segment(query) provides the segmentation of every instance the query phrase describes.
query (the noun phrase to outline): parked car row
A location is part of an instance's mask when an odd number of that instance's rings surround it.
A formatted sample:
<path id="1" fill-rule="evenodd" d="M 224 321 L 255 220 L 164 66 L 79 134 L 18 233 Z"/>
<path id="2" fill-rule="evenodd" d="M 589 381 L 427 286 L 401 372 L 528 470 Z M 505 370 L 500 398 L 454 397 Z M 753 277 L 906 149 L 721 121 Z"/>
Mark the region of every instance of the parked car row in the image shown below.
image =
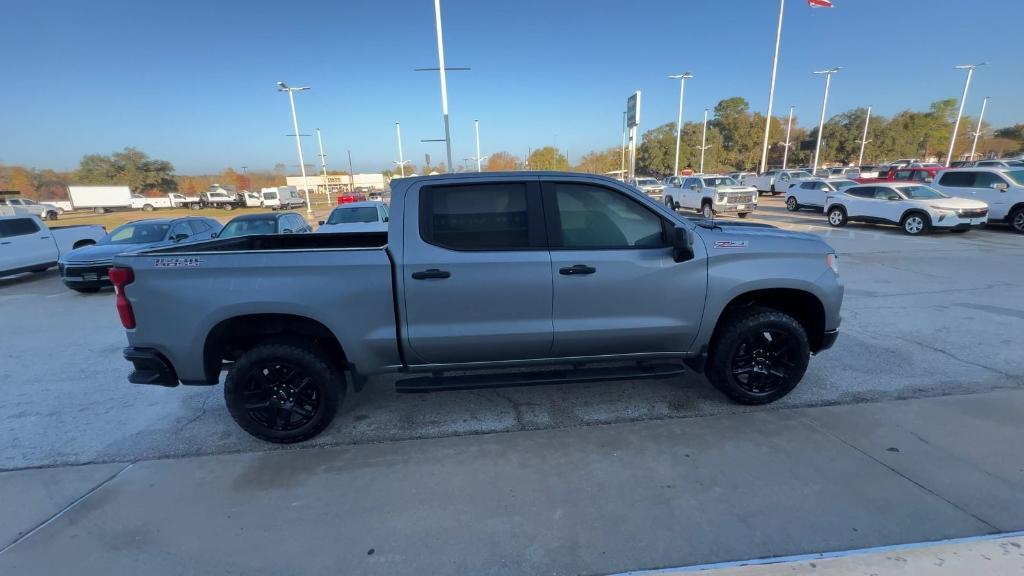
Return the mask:
<path id="1" fill-rule="evenodd" d="M 58 265 L 59 260 L 64 256 L 82 248 L 93 245 L 102 239 L 107 232 L 102 226 L 88 225 L 57 227 L 50 228 L 38 215 L 22 213 L 8 208 L 0 211 L 0 277 L 29 272 L 40 273 Z"/>
<path id="2" fill-rule="evenodd" d="M 887 178 L 863 179 L 859 181 L 812 178 L 793 183 L 786 192 L 786 206 L 791 211 L 809 208 L 824 211 L 831 226 L 845 226 L 848 222 L 855 221 L 900 225 L 907 234 L 917 235 L 940 229 L 962 232 L 989 223 L 1006 223 L 1015 232 L 1024 234 L 1024 168 L 988 167 L 936 169 L 932 167 L 891 168 Z"/>

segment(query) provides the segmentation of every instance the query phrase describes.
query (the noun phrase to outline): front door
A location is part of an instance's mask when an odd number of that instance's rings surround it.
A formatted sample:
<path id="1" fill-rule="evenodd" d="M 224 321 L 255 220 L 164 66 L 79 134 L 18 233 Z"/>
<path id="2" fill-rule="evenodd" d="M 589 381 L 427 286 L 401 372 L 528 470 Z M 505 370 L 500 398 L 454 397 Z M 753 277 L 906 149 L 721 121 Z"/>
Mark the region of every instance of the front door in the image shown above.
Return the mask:
<path id="1" fill-rule="evenodd" d="M 551 248 L 551 269 L 554 285 L 553 322 L 554 334 L 553 357 L 590 356 L 657 352 L 680 352 L 689 350 L 699 328 L 703 311 L 707 278 L 706 257 L 700 242 L 695 242 L 696 258 L 679 264 L 673 260 L 669 234 L 676 223 L 669 221 L 624 191 L 603 185 L 553 181 L 544 184 L 544 205 Z"/>
<path id="2" fill-rule="evenodd" d="M 56 246 L 51 234 L 48 230 L 41 229 L 33 218 L 24 217 L 0 220 L 0 269 L 7 270 L 42 264 L 54 263 L 57 259 Z"/>
<path id="3" fill-rule="evenodd" d="M 1005 218 L 1011 206 L 1008 181 L 998 173 L 985 171 L 976 171 L 974 177 L 972 190 L 975 199 L 985 202 L 989 205 L 990 218 L 994 220 Z M 998 184 L 1005 186 L 998 189 L 992 187 Z"/>
<path id="4" fill-rule="evenodd" d="M 426 185 L 408 192 L 405 208 L 403 266 L 401 270 L 408 344 L 415 356 L 408 363 L 464 363 L 545 358 L 550 354 L 552 339 L 552 291 L 551 262 L 546 242 L 538 181 L 511 181 L 453 185 Z"/>

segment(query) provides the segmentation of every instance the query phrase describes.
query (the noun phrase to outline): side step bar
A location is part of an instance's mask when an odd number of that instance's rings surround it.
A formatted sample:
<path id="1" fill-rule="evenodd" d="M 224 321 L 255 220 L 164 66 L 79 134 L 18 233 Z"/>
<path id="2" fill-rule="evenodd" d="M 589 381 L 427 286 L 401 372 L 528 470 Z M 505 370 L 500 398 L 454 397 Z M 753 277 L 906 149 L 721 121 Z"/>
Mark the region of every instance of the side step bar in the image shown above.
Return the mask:
<path id="1" fill-rule="evenodd" d="M 664 378 L 684 374 L 687 370 L 683 365 L 667 363 L 650 363 L 621 367 L 594 367 L 570 369 L 459 375 L 440 375 L 415 377 L 398 380 L 395 384 L 396 392 L 407 393 L 464 390 L 487 388 L 510 387 L 619 380 Z"/>

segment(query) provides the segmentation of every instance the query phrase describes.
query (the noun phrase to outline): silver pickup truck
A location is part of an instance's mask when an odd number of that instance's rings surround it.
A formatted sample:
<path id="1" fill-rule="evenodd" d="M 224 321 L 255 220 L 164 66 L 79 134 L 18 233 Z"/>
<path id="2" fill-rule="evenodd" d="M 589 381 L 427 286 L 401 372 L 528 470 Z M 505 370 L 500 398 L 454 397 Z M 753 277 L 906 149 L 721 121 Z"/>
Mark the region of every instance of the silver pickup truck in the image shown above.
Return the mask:
<path id="1" fill-rule="evenodd" d="M 274 442 L 296 442 L 315 436 L 330 423 L 348 390 L 361 391 L 369 375 L 398 372 L 397 390 L 414 392 L 566 382 L 670 377 L 688 369 L 700 372 L 725 395 L 740 403 L 761 404 L 783 397 L 801 381 L 811 355 L 829 348 L 837 338 L 843 292 L 833 249 L 817 236 L 784 231 L 770 226 L 729 224 L 685 219 L 634 188 L 605 177 L 568 173 L 464 173 L 394 180 L 388 232 L 246 236 L 118 255 L 109 275 L 116 288 L 116 305 L 130 342 L 123 355 L 134 365 L 131 383 L 216 385 L 225 369 L 224 396 L 231 415 L 249 434 Z"/>

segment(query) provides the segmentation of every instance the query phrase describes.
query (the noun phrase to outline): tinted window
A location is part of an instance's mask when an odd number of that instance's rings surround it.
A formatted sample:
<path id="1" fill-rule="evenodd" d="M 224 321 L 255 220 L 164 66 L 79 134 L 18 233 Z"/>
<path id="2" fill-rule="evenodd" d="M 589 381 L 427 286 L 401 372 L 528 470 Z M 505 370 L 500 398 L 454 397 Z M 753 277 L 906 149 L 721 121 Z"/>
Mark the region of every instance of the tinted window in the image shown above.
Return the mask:
<path id="1" fill-rule="evenodd" d="M 689 178 L 684 181 L 683 186 L 685 188 L 689 188 L 696 185 L 696 186 L 700 187 L 700 183 L 699 179 L 693 178 Z"/>
<path id="2" fill-rule="evenodd" d="M 998 183 L 1006 183 L 1006 181 L 996 174 L 989 172 L 976 172 L 973 186 L 979 188 L 989 187 L 993 184 Z"/>
<path id="3" fill-rule="evenodd" d="M 709 187 L 730 186 L 738 186 L 738 184 L 735 180 L 730 177 L 710 177 L 704 179 L 705 186 Z"/>
<path id="4" fill-rule="evenodd" d="M 942 175 L 940 179 L 939 184 L 943 186 L 958 187 L 969 187 L 973 186 L 974 180 L 974 172 L 949 172 Z"/>
<path id="5" fill-rule="evenodd" d="M 606 188 L 582 184 L 557 183 L 555 189 L 562 248 L 617 248 L 656 247 L 665 245 L 662 220 L 654 213 L 623 194 Z"/>
<path id="6" fill-rule="evenodd" d="M 1003 173 L 1007 176 L 1014 182 L 1019 185 L 1024 185 L 1024 170 L 1013 170 Z"/>
<path id="7" fill-rule="evenodd" d="M 11 219 L 0 220 L 0 237 L 7 237 L 33 234 L 39 231 L 38 225 L 31 218 L 17 218 Z"/>
<path id="8" fill-rule="evenodd" d="M 192 230 L 187 221 L 175 223 L 172 228 L 169 235 L 172 239 L 177 236 L 182 235 L 189 237 L 192 235 Z"/>
<path id="9" fill-rule="evenodd" d="M 857 187 L 855 188 L 848 188 L 845 192 L 851 195 L 862 198 L 875 198 L 875 187 Z"/>
<path id="10" fill-rule="evenodd" d="M 899 180 L 909 180 L 913 172 L 909 170 L 899 170 L 895 172 L 894 179 Z"/>
<path id="11" fill-rule="evenodd" d="M 201 234 L 206 232 L 210 230 L 211 226 L 204 221 L 198 220 L 191 220 L 189 224 L 194 234 Z"/>
<path id="12" fill-rule="evenodd" d="M 269 218 L 234 220 L 228 223 L 223 229 L 220 235 L 223 238 L 254 234 L 273 234 L 277 232 L 276 221 L 273 217 Z"/>
<path id="13" fill-rule="evenodd" d="M 170 225 L 166 223 L 151 223 L 142 222 L 126 224 L 116 229 L 100 242 L 102 244 L 117 244 L 150 243 L 164 240 Z"/>
<path id="14" fill-rule="evenodd" d="M 817 182 L 804 182 L 800 184 L 800 188 L 811 190 L 815 189 L 819 189 L 825 183 Z"/>
<path id="15" fill-rule="evenodd" d="M 880 200 L 893 200 L 900 199 L 899 194 L 894 190 L 890 188 L 886 187 L 875 187 L 874 192 L 874 198 Z"/>
<path id="16" fill-rule="evenodd" d="M 471 250 L 498 250 L 530 247 L 526 185 L 522 183 L 496 183 L 475 185 L 426 187 L 421 192 L 421 236 L 428 242 L 448 248 Z"/>
<path id="17" fill-rule="evenodd" d="M 927 171 L 922 170 L 918 170 L 913 172 L 912 176 L 912 180 L 917 181 L 931 181 L 932 175 Z"/>
<path id="18" fill-rule="evenodd" d="M 326 224 L 370 223 L 378 221 L 378 211 L 376 207 L 353 207 L 351 208 L 337 208 L 332 211 Z"/>

